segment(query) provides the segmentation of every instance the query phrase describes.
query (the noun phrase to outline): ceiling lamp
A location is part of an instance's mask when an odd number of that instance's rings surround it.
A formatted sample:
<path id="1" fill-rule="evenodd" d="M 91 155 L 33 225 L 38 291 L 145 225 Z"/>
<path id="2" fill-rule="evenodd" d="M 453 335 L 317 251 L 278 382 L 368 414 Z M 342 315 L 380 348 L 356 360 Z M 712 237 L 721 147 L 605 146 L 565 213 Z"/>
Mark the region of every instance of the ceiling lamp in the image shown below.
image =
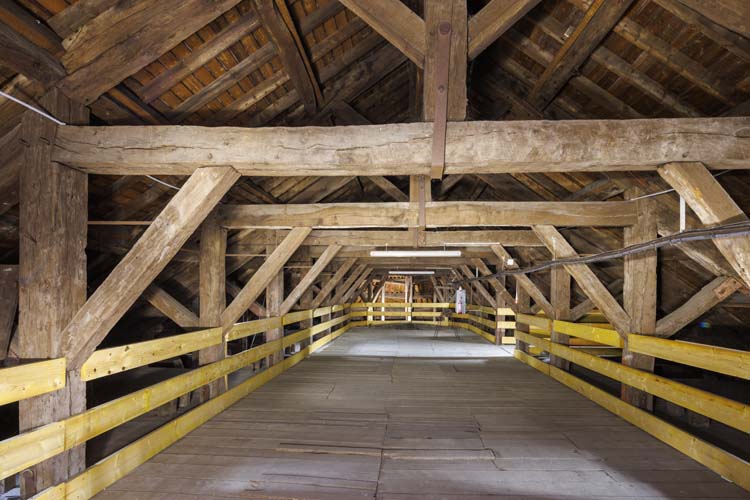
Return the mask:
<path id="1" fill-rule="evenodd" d="M 459 250 L 373 250 L 369 252 L 371 257 L 461 257 L 463 253 Z"/>
<path id="2" fill-rule="evenodd" d="M 430 270 L 408 270 L 400 271 L 396 270 L 394 271 L 389 271 L 388 274 L 391 275 L 434 275 L 436 271 Z"/>

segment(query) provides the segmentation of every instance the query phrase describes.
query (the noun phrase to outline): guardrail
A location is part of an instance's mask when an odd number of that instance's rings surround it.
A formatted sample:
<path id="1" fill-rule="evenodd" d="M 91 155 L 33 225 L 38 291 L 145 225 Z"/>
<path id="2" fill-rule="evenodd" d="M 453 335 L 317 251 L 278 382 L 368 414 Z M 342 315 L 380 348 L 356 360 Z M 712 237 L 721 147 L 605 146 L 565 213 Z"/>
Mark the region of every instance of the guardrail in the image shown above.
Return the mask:
<path id="1" fill-rule="evenodd" d="M 461 328 L 465 329 L 482 337 L 490 343 L 496 343 L 499 338 L 500 343 L 510 345 L 515 344 L 515 339 L 509 335 L 496 336 L 498 331 L 515 329 L 515 321 L 498 320 L 497 317 L 513 316 L 516 314 L 509 308 L 495 308 L 471 304 L 467 306 L 467 313 L 455 313 L 455 303 L 401 303 L 389 302 L 387 303 L 362 303 L 352 304 L 350 314 L 351 318 L 364 318 L 366 319 L 353 322 L 353 326 L 368 326 L 378 324 L 415 324 L 438 325 Z M 432 309 L 432 311 L 424 311 L 420 309 Z"/>
<path id="2" fill-rule="evenodd" d="M 66 386 L 66 359 L 53 359 L 44 361 L 31 363 L 0 369 L 0 405 L 11 403 L 61 389 Z"/>
<path id="3" fill-rule="evenodd" d="M 581 324 L 552 320 L 535 316 L 519 314 L 515 321 L 529 327 L 530 333 L 516 331 L 515 335 L 519 345 L 515 357 L 592 400 L 605 408 L 737 484 L 750 491 L 750 463 L 671 424 L 545 361 L 534 356 L 532 352 L 524 352 L 528 346 L 534 346 L 540 354 L 547 353 L 700 414 L 745 433 L 750 432 L 750 405 L 746 404 L 651 373 L 626 366 L 616 361 L 612 361 L 576 345 L 565 345 L 552 341 L 552 331 L 563 333 L 597 348 L 622 348 L 625 340 L 607 325 Z M 628 348 L 632 351 L 708 370 L 739 377 L 746 380 L 750 378 L 750 352 L 631 334 L 627 338 Z"/>
<path id="4" fill-rule="evenodd" d="M 212 382 L 261 360 L 290 346 L 309 339 L 311 343 L 280 362 L 269 367 L 214 398 L 192 409 L 97 463 L 69 481 L 39 493 L 35 499 L 83 499 L 91 497 L 220 412 L 350 329 L 348 304 L 294 312 L 281 317 L 269 318 L 238 324 L 224 336 L 218 327 L 159 339 L 99 350 L 88 359 L 80 371 L 83 380 L 92 380 L 179 356 L 212 346 L 262 333 L 271 330 L 326 316 L 331 318 L 308 327 L 288 334 L 279 339 L 256 346 L 92 408 L 82 413 L 20 434 L 0 442 L 0 480 L 13 475 L 65 451 Z M 65 386 L 65 359 L 54 359 L 0 370 L 0 405 L 57 390 Z"/>

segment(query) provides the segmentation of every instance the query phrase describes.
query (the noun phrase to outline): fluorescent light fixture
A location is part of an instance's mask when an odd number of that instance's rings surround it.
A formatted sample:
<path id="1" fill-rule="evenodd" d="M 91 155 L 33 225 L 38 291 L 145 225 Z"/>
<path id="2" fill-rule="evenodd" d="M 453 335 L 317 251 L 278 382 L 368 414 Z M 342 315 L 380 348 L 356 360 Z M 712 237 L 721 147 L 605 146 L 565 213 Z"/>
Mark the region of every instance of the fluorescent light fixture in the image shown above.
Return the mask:
<path id="1" fill-rule="evenodd" d="M 500 244 L 497 242 L 467 242 L 463 243 L 459 242 L 444 242 L 443 245 L 447 247 L 482 247 L 495 245 Z"/>
<path id="2" fill-rule="evenodd" d="M 428 270 L 414 270 L 410 271 L 408 270 L 400 271 L 396 270 L 394 271 L 389 271 L 388 274 L 391 275 L 434 275 L 436 271 Z"/>
<path id="3" fill-rule="evenodd" d="M 463 253 L 459 250 L 373 250 L 369 252 L 371 257 L 461 257 Z"/>

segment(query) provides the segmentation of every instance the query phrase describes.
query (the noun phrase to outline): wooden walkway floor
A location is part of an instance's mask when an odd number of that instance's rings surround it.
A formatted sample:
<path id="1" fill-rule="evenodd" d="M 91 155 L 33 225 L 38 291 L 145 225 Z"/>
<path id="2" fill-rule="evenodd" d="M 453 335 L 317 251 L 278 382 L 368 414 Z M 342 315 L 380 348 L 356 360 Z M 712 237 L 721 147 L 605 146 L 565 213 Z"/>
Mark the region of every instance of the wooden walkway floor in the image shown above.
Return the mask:
<path id="1" fill-rule="evenodd" d="M 350 331 L 321 352 L 288 371 L 172 446 L 99 495 L 99 499 L 330 499 L 442 499 L 446 500 L 535 499 L 619 499 L 750 498 L 749 494 L 559 384 L 511 357 L 511 347 L 493 347 L 472 334 L 463 334 L 460 340 L 446 331 L 435 341 L 431 329 L 360 328 Z"/>

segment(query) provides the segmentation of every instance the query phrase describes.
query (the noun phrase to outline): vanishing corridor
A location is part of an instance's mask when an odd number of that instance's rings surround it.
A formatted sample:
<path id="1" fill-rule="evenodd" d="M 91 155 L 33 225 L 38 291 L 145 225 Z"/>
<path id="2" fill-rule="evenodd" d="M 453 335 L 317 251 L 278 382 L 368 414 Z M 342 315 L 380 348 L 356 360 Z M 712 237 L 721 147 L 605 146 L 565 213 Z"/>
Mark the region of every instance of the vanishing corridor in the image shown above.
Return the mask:
<path id="1" fill-rule="evenodd" d="M 639 498 L 750 498 L 750 494 L 584 398 L 512 357 L 512 346 L 494 347 L 472 333 L 443 329 L 435 340 L 433 328 L 409 329 L 374 327 L 353 329 L 320 352 L 275 379 L 167 449 L 96 497 L 101 499 L 220 498 L 269 499 L 409 499 L 428 498 L 476 500 L 523 498 L 546 499 Z"/>

